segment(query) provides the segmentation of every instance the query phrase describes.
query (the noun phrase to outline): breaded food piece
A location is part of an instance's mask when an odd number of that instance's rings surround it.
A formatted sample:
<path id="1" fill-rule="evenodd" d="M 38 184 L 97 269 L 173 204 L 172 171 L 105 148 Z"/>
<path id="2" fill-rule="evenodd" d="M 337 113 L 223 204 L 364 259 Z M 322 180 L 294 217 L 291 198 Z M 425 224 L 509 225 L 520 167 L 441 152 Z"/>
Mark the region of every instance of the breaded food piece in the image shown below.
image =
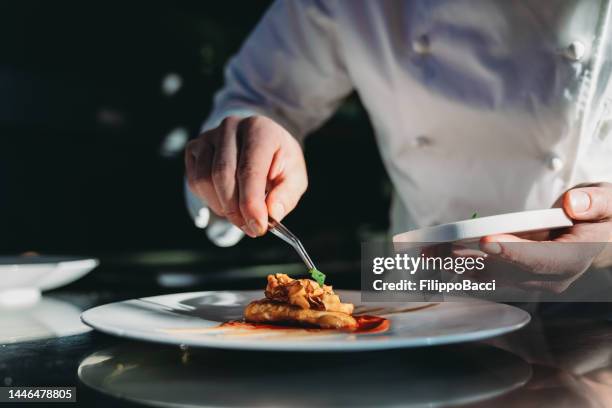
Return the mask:
<path id="1" fill-rule="evenodd" d="M 261 323 L 285 323 L 296 324 L 304 326 L 313 326 L 328 329 L 353 329 L 357 328 L 357 321 L 350 315 L 342 312 L 332 311 L 325 311 L 301 308 L 295 305 L 285 303 L 281 303 L 267 299 L 262 299 L 250 303 L 246 308 L 244 312 L 245 319 L 250 322 Z"/>
<path id="2" fill-rule="evenodd" d="M 357 322 L 351 315 L 354 308 L 353 304 L 341 302 L 338 296 L 333 291 L 332 287 L 327 285 L 320 286 L 317 282 L 307 279 L 293 279 L 284 274 L 274 274 L 267 277 L 268 282 L 265 292 L 266 299 L 259 300 L 251 302 L 246 308 L 244 313 L 246 321 L 258 323 L 287 323 L 299 325 L 333 329 L 353 329 L 357 327 Z"/>
<path id="3" fill-rule="evenodd" d="M 309 279 L 293 279 L 285 274 L 274 274 L 267 277 L 268 283 L 265 291 L 265 295 L 267 299 L 296 306 L 302 309 L 310 309 L 322 311 L 339 312 L 351 315 L 354 308 L 353 304 L 347 303 L 342 303 L 337 295 L 333 291 L 333 287 L 326 285 L 321 286 L 316 282 Z"/>

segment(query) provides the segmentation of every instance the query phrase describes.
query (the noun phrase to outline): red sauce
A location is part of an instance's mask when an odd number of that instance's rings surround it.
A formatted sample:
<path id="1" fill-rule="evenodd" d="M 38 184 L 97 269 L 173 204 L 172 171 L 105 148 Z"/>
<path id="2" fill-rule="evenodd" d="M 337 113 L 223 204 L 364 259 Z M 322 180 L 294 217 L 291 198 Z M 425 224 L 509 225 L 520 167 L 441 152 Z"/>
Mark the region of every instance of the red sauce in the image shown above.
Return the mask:
<path id="1" fill-rule="evenodd" d="M 336 329 L 326 329 L 310 327 L 294 326 L 279 324 L 256 323 L 241 321 L 231 321 L 220 324 L 221 327 L 229 327 L 242 329 L 263 330 L 304 330 L 310 332 L 328 332 Z M 390 328 L 390 323 L 388 319 L 377 316 L 365 315 L 355 316 L 354 317 L 357 322 L 358 326 L 356 329 L 338 330 L 339 331 L 362 334 L 369 333 L 381 333 L 386 331 Z"/>
<path id="2" fill-rule="evenodd" d="M 381 333 L 386 331 L 390 328 L 390 323 L 388 319 L 382 317 L 369 315 L 362 315 L 358 316 L 354 316 L 358 324 L 358 328 L 352 332 L 361 333 Z"/>

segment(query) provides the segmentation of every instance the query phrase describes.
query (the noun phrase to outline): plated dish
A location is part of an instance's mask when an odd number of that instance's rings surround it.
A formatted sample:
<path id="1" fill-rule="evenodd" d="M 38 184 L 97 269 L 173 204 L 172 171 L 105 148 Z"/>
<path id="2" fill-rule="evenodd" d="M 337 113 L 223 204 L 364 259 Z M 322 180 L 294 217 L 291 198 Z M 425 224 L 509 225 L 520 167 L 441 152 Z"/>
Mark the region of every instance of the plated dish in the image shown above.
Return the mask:
<path id="1" fill-rule="evenodd" d="M 267 285 L 264 299 L 252 301 L 245 308 L 244 315 L 246 327 L 256 329 L 288 329 L 294 327 L 316 328 L 325 330 L 339 330 L 356 333 L 369 333 L 386 331 L 389 326 L 389 320 L 383 317 L 359 314 L 354 314 L 355 309 L 353 303 L 343 303 L 330 285 L 321 285 L 313 280 L 307 279 L 293 279 L 284 274 L 274 274 L 267 277 Z M 241 321 L 226 323 L 235 327 L 240 327 Z"/>
<path id="2" fill-rule="evenodd" d="M 277 308 L 271 308 L 268 296 L 262 298 L 262 291 L 216 291 L 176 294 L 129 300 L 96 307 L 81 314 L 83 322 L 100 331 L 113 335 L 154 342 L 196 347 L 210 347 L 232 349 L 278 351 L 360 351 L 438 345 L 483 339 L 516 330 L 528 323 L 530 317 L 528 313 L 512 306 L 474 299 L 457 299 L 453 302 L 434 303 L 428 302 L 362 303 L 360 293 L 356 291 L 336 291 L 308 301 L 309 306 L 323 299 L 334 299 L 331 303 L 336 305 L 332 311 L 291 307 L 291 312 L 281 311 L 280 306 L 288 308 L 290 304 L 289 288 L 297 285 L 281 285 L 287 289 L 287 302 L 277 302 Z M 359 330 L 360 316 L 377 316 L 375 324 L 370 325 L 368 330 Z M 280 296 L 273 290 L 269 297 Z M 358 325 L 353 325 L 349 318 L 354 318 Z M 335 313 L 344 313 L 340 320 Z M 337 305 L 334 295 L 339 296 Z"/>

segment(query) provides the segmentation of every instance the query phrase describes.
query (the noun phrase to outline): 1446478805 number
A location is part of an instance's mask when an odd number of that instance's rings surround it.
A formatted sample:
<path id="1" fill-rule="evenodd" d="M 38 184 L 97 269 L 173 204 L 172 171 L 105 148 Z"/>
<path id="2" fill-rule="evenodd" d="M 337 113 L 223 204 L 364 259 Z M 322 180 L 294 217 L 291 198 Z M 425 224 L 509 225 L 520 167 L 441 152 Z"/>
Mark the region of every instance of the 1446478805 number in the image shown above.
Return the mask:
<path id="1" fill-rule="evenodd" d="M 51 402 L 55 401 L 72 402 L 76 401 L 76 387 L 0 387 L 0 402 L 22 401 L 43 402 Z"/>

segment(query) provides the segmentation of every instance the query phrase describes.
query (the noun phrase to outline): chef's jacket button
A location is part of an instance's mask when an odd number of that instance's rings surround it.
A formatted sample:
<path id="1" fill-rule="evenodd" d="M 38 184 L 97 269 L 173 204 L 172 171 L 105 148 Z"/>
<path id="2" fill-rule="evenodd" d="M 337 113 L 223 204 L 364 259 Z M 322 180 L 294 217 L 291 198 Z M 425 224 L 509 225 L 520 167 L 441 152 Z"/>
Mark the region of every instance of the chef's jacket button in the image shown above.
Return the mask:
<path id="1" fill-rule="evenodd" d="M 563 161 L 559 156 L 555 154 L 552 154 L 547 157 L 547 164 L 550 170 L 554 171 L 558 171 L 562 169 L 564 165 Z"/>
<path id="2" fill-rule="evenodd" d="M 426 136 L 422 135 L 413 139 L 413 146 L 419 148 L 423 148 L 431 145 L 432 143 L 432 139 Z"/>
<path id="3" fill-rule="evenodd" d="M 568 59 L 572 61 L 578 61 L 582 59 L 585 53 L 586 49 L 585 45 L 579 41 L 575 41 L 570 44 L 564 51 L 564 56 Z"/>
<path id="4" fill-rule="evenodd" d="M 429 52 L 430 48 L 430 44 L 429 37 L 426 35 L 421 35 L 414 39 L 412 43 L 412 47 L 415 53 L 420 54 L 426 54 Z"/>

